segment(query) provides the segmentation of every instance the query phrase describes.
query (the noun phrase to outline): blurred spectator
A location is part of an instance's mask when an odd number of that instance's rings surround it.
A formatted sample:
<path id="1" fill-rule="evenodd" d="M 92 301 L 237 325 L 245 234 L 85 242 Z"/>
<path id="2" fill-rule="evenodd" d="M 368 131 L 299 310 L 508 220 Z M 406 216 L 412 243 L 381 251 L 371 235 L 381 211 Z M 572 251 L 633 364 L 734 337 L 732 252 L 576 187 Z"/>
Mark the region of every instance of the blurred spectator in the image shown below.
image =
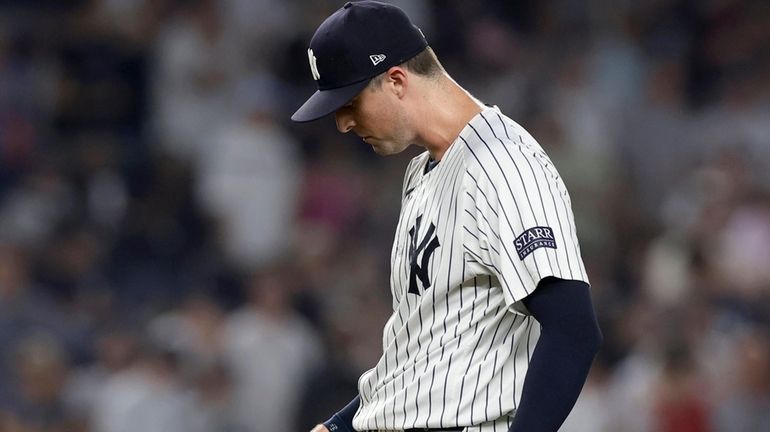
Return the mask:
<path id="1" fill-rule="evenodd" d="M 317 335 L 308 325 L 290 306 L 290 288 L 286 281 L 288 274 L 280 270 L 257 275 L 249 283 L 249 303 L 229 318 L 224 333 L 224 353 L 226 362 L 232 372 L 237 406 L 236 416 L 239 426 L 245 430 L 255 432 L 267 430 L 298 430 L 295 421 L 302 391 L 311 372 L 320 366 L 324 354 Z"/>
<path id="2" fill-rule="evenodd" d="M 22 339 L 16 347 L 15 369 L 18 377 L 17 390 L 18 398 L 10 405 L 9 412 L 10 424 L 22 430 L 38 430 L 56 432 L 63 432 L 70 429 L 61 396 L 61 391 L 68 372 L 68 361 L 62 348 L 56 339 L 44 333 L 38 333 Z"/>
<path id="3" fill-rule="evenodd" d="M 223 311 L 212 298 L 202 293 L 191 293 L 184 301 L 180 308 L 158 316 L 149 323 L 148 333 L 153 340 L 170 350 L 179 354 L 182 367 L 196 373 L 200 370 L 210 370 L 212 380 L 219 379 L 215 367 L 218 362 L 222 347 L 221 333 L 225 318 Z"/>
<path id="4" fill-rule="evenodd" d="M 767 98 L 767 90 L 763 91 L 764 80 L 758 76 L 761 71 L 748 71 L 744 77 L 737 74 L 726 79 L 721 87 L 724 95 L 723 103 L 711 105 L 705 108 L 697 120 L 697 135 L 694 139 L 713 157 L 728 152 L 739 152 L 746 162 L 750 174 L 766 184 L 770 181 L 770 176 L 763 162 L 770 159 L 770 105 Z"/>
<path id="5" fill-rule="evenodd" d="M 156 132 L 164 149 L 175 157 L 193 163 L 201 158 L 204 147 L 211 144 L 206 140 L 209 131 L 220 127 L 230 113 L 233 81 L 242 67 L 240 58 L 244 53 L 225 36 L 226 25 L 222 18 L 221 3 L 211 0 L 196 0 L 186 4 L 176 16 L 163 29 L 156 42 L 154 57 L 153 107 Z"/>
<path id="6" fill-rule="evenodd" d="M 81 10 L 85 20 L 96 29 L 101 32 L 111 33 L 127 42 L 143 46 L 157 36 L 157 29 L 163 23 L 163 19 L 173 3 L 173 0 L 89 0 Z"/>
<path id="7" fill-rule="evenodd" d="M 29 258 L 22 249 L 8 245 L 0 245 L 0 380 L 8 385 L 0 386 L 0 404 L 7 402 L 13 403 L 16 398 L 13 388 L 20 376 L 15 371 L 16 360 L 13 356 L 17 346 L 26 346 L 21 343 L 34 335 L 47 335 L 41 339 L 31 338 L 29 356 L 37 352 L 37 346 L 40 350 L 49 349 L 51 358 L 57 362 L 74 354 L 80 354 L 88 334 L 87 326 L 73 314 L 60 308 L 56 301 L 35 285 L 31 279 Z M 22 350 L 20 359 L 29 353 Z"/>
<path id="8" fill-rule="evenodd" d="M 126 414 L 126 423 L 119 426 L 120 430 L 126 431 L 137 430 L 152 432 L 177 432 L 196 431 L 196 425 L 200 423 L 199 417 L 201 413 L 197 411 L 193 394 L 185 384 L 179 368 L 179 356 L 163 347 L 153 347 L 140 358 L 136 371 L 139 375 L 136 384 L 140 386 L 137 390 L 149 392 L 142 397 L 136 399 L 134 404 L 129 404 L 129 409 Z"/>
<path id="9" fill-rule="evenodd" d="M 222 17 L 227 24 L 228 41 L 233 48 L 246 55 L 260 68 L 267 68 L 273 57 L 272 49 L 282 40 L 291 36 L 296 32 L 304 14 L 313 8 L 296 1 L 273 2 L 269 0 L 225 0 L 220 2 Z"/>
<path id="10" fill-rule="evenodd" d="M 723 276 L 725 283 L 729 285 L 731 292 L 740 296 L 748 302 L 758 301 L 770 294 L 770 268 L 767 264 L 770 256 L 770 195 L 757 197 L 755 201 L 739 204 L 727 220 L 723 228 L 718 232 L 715 244 L 716 249 L 713 255 L 714 264 Z"/>
<path id="11" fill-rule="evenodd" d="M 704 398 L 708 395 L 704 393 L 705 387 L 702 377 L 696 368 L 687 345 L 684 341 L 669 342 L 663 363 L 663 369 L 655 388 L 653 398 L 656 421 L 653 430 L 664 432 L 706 432 L 711 431 L 709 413 L 711 409 Z"/>
<path id="12" fill-rule="evenodd" d="M 683 304 L 692 293 L 693 288 L 690 251 L 682 238 L 678 238 L 676 233 L 665 233 L 665 234 L 651 242 L 648 248 L 645 259 L 642 283 L 642 289 L 660 306 L 669 306 Z"/>
<path id="13" fill-rule="evenodd" d="M 18 187 L 13 190 L 0 205 L 0 238 L 30 247 L 41 245 L 47 237 L 52 234 L 56 225 L 75 211 L 74 192 L 70 186 L 62 177 L 60 173 L 52 170 L 42 170 L 27 175 Z"/>
<path id="14" fill-rule="evenodd" d="M 91 372 L 91 376 L 82 376 L 83 379 L 99 380 L 84 391 L 92 390 L 93 395 L 83 394 L 84 402 L 92 402 L 90 423 L 93 429 L 98 432 L 114 432 L 126 430 L 131 424 L 132 420 L 131 410 L 141 401 L 151 397 L 151 391 L 149 379 L 137 365 L 138 340 L 124 339 L 123 334 L 113 334 L 102 340 L 100 350 L 101 360 Z"/>
<path id="15" fill-rule="evenodd" d="M 152 347 L 143 352 L 131 368 L 113 375 L 104 386 L 104 390 L 97 399 L 94 422 L 96 431 L 113 432 L 137 430 L 154 431 L 193 431 L 198 416 L 191 393 L 183 386 L 178 368 L 178 358 L 172 353 L 156 347 Z"/>
<path id="16" fill-rule="evenodd" d="M 655 326 L 656 322 L 655 311 L 648 305 L 640 302 L 632 305 L 626 313 L 626 318 L 619 324 L 625 327 L 621 331 L 630 345 L 630 351 L 614 369 L 607 383 L 610 423 L 610 430 L 621 430 L 629 432 L 651 432 L 655 430 L 654 403 L 654 384 L 661 371 L 655 338 L 661 334 L 661 330 Z"/>
<path id="17" fill-rule="evenodd" d="M 203 432 L 239 432 L 249 430 L 238 426 L 238 419 L 235 409 L 235 399 L 231 374 L 227 368 L 221 363 L 212 363 L 197 372 L 195 380 L 196 400 L 195 410 L 198 415 L 195 430 Z"/>
<path id="18" fill-rule="evenodd" d="M 727 373 L 733 378 L 732 385 L 726 398 L 716 408 L 716 430 L 720 432 L 742 432 L 770 430 L 770 339 L 765 329 L 756 331 L 750 330 L 739 337 L 738 350 L 733 363 Z"/>
<path id="19" fill-rule="evenodd" d="M 93 362 L 87 363 L 73 369 L 65 386 L 63 395 L 65 404 L 71 417 L 80 423 L 90 425 L 92 430 L 114 430 L 115 424 L 125 420 L 121 418 L 121 406 L 115 406 L 124 402 L 117 393 L 121 392 L 117 377 L 130 368 L 136 359 L 139 347 L 139 342 L 136 336 L 130 330 L 111 323 L 95 340 L 95 358 Z"/>
<path id="20" fill-rule="evenodd" d="M 200 186 L 197 192 L 202 205 L 221 222 L 223 248 L 230 260 L 245 271 L 270 263 L 282 257 L 288 248 L 297 205 L 299 181 L 301 174 L 297 151 L 299 144 L 280 127 L 275 118 L 280 84 L 267 76 L 255 76 L 239 84 L 236 101 L 240 109 L 239 115 L 220 127 L 213 127 L 205 148 L 201 149 L 199 164 Z"/>

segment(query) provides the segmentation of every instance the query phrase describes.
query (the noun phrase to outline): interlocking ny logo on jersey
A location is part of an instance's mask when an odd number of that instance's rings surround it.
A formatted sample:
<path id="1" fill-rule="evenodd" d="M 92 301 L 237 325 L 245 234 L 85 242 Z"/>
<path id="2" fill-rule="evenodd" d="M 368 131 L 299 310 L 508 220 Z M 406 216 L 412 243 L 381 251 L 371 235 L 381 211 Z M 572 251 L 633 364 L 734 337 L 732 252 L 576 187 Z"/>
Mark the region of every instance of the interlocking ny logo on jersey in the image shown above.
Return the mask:
<path id="1" fill-rule="evenodd" d="M 320 74 L 318 70 L 317 64 L 317 60 L 312 50 L 313 49 L 308 49 L 308 58 L 311 70 L 311 71 L 313 77 L 316 81 L 320 79 Z"/>
<path id="2" fill-rule="evenodd" d="M 430 258 L 433 253 L 440 245 L 439 241 L 435 233 L 435 226 L 432 222 L 418 245 L 418 237 L 420 230 L 422 216 L 418 216 L 415 224 L 409 231 L 410 238 L 409 251 L 410 272 L 409 287 L 408 292 L 414 294 L 421 295 L 417 285 L 417 277 L 422 283 L 423 291 L 431 286 L 427 269 Z M 422 259 L 418 258 L 422 252 Z"/>
<path id="3" fill-rule="evenodd" d="M 383 54 L 379 54 L 377 55 L 370 55 L 369 57 L 372 62 L 375 66 L 380 63 L 386 59 L 386 56 Z"/>
<path id="4" fill-rule="evenodd" d="M 556 249 L 557 248 L 554 236 L 553 231 L 550 227 L 535 227 L 527 230 L 515 239 L 514 243 L 519 257 L 522 260 L 532 252 L 538 248 L 545 247 Z"/>

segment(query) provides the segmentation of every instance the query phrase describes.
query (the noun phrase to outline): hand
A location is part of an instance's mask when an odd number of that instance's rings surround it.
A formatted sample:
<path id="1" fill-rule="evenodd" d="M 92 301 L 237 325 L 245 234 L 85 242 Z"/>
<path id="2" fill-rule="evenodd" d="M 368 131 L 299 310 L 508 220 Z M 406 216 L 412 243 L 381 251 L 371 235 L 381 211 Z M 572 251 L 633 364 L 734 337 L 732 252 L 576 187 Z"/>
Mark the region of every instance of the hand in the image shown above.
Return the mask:
<path id="1" fill-rule="evenodd" d="M 329 432 L 329 431 L 323 424 L 319 424 L 315 426 L 310 432 Z"/>

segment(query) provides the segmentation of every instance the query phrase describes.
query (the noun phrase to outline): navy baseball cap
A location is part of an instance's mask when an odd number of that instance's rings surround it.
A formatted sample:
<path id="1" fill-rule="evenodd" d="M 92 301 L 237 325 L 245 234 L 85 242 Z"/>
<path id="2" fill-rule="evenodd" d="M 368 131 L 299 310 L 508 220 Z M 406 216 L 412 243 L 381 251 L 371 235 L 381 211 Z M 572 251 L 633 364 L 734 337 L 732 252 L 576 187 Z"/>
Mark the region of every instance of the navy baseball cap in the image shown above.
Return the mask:
<path id="1" fill-rule="evenodd" d="M 412 58 L 429 46 L 423 34 L 399 7 L 375 1 L 364 0 L 355 2 L 349 2 L 326 19 L 319 27 L 311 40 L 308 57 L 312 74 L 319 88 L 290 118 L 296 122 L 306 122 L 318 119 L 339 109 L 364 89 L 372 78 Z"/>

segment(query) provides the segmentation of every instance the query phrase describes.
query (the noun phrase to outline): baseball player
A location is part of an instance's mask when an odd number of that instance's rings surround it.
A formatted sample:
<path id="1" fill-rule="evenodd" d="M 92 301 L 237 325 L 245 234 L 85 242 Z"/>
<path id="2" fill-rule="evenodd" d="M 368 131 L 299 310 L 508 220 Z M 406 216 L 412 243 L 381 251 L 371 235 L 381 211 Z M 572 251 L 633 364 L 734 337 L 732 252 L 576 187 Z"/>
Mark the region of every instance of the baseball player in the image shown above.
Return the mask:
<path id="1" fill-rule="evenodd" d="M 359 378 L 359 393 L 350 404 L 312 431 L 508 431 L 523 432 L 556 431 L 572 409 L 602 339 L 594 314 L 586 272 L 582 261 L 568 191 L 549 158 L 529 133 L 494 107 L 483 105 L 448 76 L 427 43 L 422 33 L 399 8 L 372 0 L 345 4 L 322 23 L 311 40 L 307 58 L 318 89 L 291 118 L 298 122 L 311 121 L 333 113 L 340 133 L 355 132 L 380 155 L 395 154 L 414 144 L 427 150 L 409 163 L 402 188 L 401 212 L 391 254 L 391 286 L 394 310 L 383 331 L 383 353 L 378 363 Z"/>

